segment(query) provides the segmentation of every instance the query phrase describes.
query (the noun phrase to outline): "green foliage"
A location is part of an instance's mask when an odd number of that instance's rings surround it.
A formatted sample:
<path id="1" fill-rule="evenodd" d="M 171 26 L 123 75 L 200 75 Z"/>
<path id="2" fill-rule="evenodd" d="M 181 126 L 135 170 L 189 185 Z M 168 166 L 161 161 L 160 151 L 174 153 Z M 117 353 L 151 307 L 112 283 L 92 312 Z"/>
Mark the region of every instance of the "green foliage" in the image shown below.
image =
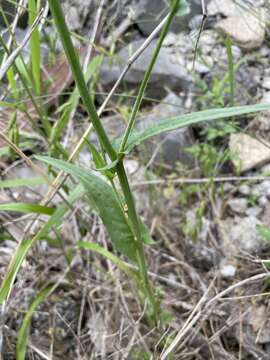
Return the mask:
<path id="1" fill-rule="evenodd" d="M 203 228 L 203 219 L 204 213 L 206 209 L 206 204 L 203 200 L 197 207 L 195 211 L 195 215 L 194 219 L 186 218 L 186 220 L 182 226 L 182 230 L 186 237 L 191 238 L 194 242 L 198 240 L 198 237 L 201 232 Z"/>
<path id="2" fill-rule="evenodd" d="M 179 196 L 179 200 L 182 205 L 187 205 L 190 200 L 192 196 L 198 194 L 201 190 L 201 186 L 198 184 L 190 184 L 192 185 L 187 185 L 183 186 L 182 190 Z"/>
<path id="3" fill-rule="evenodd" d="M 55 286 L 52 285 L 45 288 L 39 292 L 31 304 L 25 316 L 22 324 L 18 333 L 18 338 L 16 346 L 16 359 L 19 360 L 24 360 L 25 358 L 27 346 L 28 338 L 28 334 L 31 322 L 32 317 L 37 307 L 45 300 L 47 296 L 51 293 Z"/>
<path id="4" fill-rule="evenodd" d="M 84 188 L 86 194 L 91 206 L 95 209 L 102 220 L 111 238 L 113 244 L 116 250 L 126 255 L 132 261 L 136 262 L 136 255 L 137 249 L 136 244 L 136 240 L 127 216 L 125 215 L 125 211 L 119 202 L 117 197 L 112 187 L 99 177 L 81 167 L 76 166 L 63 161 L 44 157 L 36 157 L 39 159 L 68 173 L 80 181 Z M 140 223 L 141 231 L 143 235 L 143 240 L 148 243 L 149 240 L 148 233 L 142 223 Z"/>
<path id="5" fill-rule="evenodd" d="M 140 132 L 134 131 L 131 135 L 128 142 L 125 150 L 125 154 L 129 153 L 135 146 L 139 145 L 144 142 L 144 141 L 162 133 L 178 129 L 189 125 L 193 125 L 198 124 L 204 122 L 209 122 L 222 119 L 229 119 L 232 117 L 244 115 L 249 114 L 260 111 L 268 110 L 270 106 L 269 104 L 258 104 L 256 105 L 252 105 L 235 107 L 225 108 L 219 108 L 207 110 L 200 111 L 169 118 L 163 120 L 158 123 L 151 126 L 147 128 Z M 119 144 L 120 140 L 119 139 L 115 141 L 115 147 Z"/>
<path id="6" fill-rule="evenodd" d="M 0 211 L 11 211 L 23 213 L 34 213 L 48 215 L 52 215 L 55 209 L 44 206 L 42 206 L 37 204 L 23 203 L 9 203 L 7 204 L 0 204 Z"/>
<path id="7" fill-rule="evenodd" d="M 211 144 L 205 143 L 195 145 L 186 150 L 191 153 L 192 153 L 199 163 L 203 175 L 209 177 L 216 176 L 217 168 L 222 166 L 224 163 L 230 159 L 230 150 L 220 150 Z"/>
<path id="8" fill-rule="evenodd" d="M 7 272 L 2 282 L 0 290 L 0 304 L 2 304 L 8 297 L 10 293 L 18 272 L 20 268 L 22 263 L 26 256 L 30 248 L 31 248 L 49 232 L 53 228 L 57 229 L 61 224 L 64 216 L 70 208 L 67 204 L 62 204 L 64 205 L 59 206 L 53 214 L 32 239 L 26 239 L 21 242 L 17 248 L 15 253 L 11 261 Z M 67 198 L 67 203 L 72 204 L 79 198 L 80 198 L 83 192 L 83 188 L 81 186 L 77 186 L 74 190 Z"/>
<path id="9" fill-rule="evenodd" d="M 270 242 L 270 229 L 266 227 L 262 226 L 257 226 L 257 231 L 258 233 L 265 241 Z"/>
<path id="10" fill-rule="evenodd" d="M 40 158 L 45 162 L 62 170 L 78 180 L 80 184 L 67 198 L 67 204 L 60 205 L 55 209 L 34 204 L 6 204 L 0 206 L 0 210 L 26 212 L 34 212 L 49 215 L 49 219 L 41 228 L 33 238 L 26 238 L 19 245 L 9 266 L 0 290 L 0 304 L 7 300 L 21 265 L 29 250 L 41 239 L 50 238 L 49 231 L 54 228 L 56 235 L 66 213 L 70 210 L 70 206 L 84 194 L 103 222 L 111 238 L 114 248 L 136 265 L 131 266 L 114 254 L 97 244 L 81 241 L 77 244 L 77 248 L 93 251 L 111 261 L 136 281 L 140 294 L 143 294 L 143 302 L 147 304 L 147 315 L 152 311 L 150 320 L 163 319 L 156 296 L 148 277 L 148 270 L 144 254 L 144 245 L 152 242 L 151 237 L 137 213 L 124 166 L 123 159 L 134 147 L 159 134 L 203 122 L 211 122 L 226 118 L 220 127 L 211 129 L 204 134 L 210 142 L 234 131 L 232 120 L 233 117 L 270 109 L 270 104 L 264 104 L 226 108 L 219 107 L 225 105 L 224 93 L 229 94 L 232 106 L 234 95 L 234 75 L 236 70 L 233 66 L 231 44 L 227 41 L 227 50 L 229 62 L 229 71 L 223 79 L 215 79 L 210 93 L 206 83 L 200 82 L 205 93 L 201 99 L 202 107 L 210 101 L 212 105 L 218 108 L 168 118 L 139 132 L 135 130 L 135 122 L 154 66 L 163 42 L 175 15 L 182 16 L 189 12 L 188 2 L 176 0 L 171 2 L 171 10 L 161 34 L 140 87 L 128 119 L 126 130 L 121 138 L 112 143 L 95 108 L 93 97 L 89 93 L 88 82 L 98 70 L 102 57 L 95 57 L 84 74 L 61 9 L 60 1 L 49 0 L 50 9 L 75 81 L 75 87 L 69 98 L 56 112 L 59 116 L 52 128 L 41 102 L 34 97 L 41 94 L 40 73 L 40 35 L 37 28 L 33 34 L 31 42 L 31 66 L 26 66 L 22 58 L 18 58 L 7 75 L 13 99 L 18 99 L 20 94 L 15 87 L 15 75 L 19 75 L 24 91 L 32 101 L 36 112 L 39 116 L 42 130 L 40 134 L 48 147 L 50 155 L 68 157 L 61 147 L 62 135 L 81 99 L 99 140 L 99 146 L 88 145 L 99 176 L 80 167 L 52 158 Z M 228 153 L 217 151 L 212 143 L 206 143 L 191 149 L 201 164 L 204 173 L 213 177 L 216 164 L 223 164 L 228 158 Z M 17 346 L 18 358 L 23 359 L 27 341 L 27 333 L 32 315 L 38 305 L 49 294 L 50 290 L 43 290 L 30 307 L 20 332 Z M 206 206 L 203 202 L 196 210 L 196 223 L 193 227 L 193 233 L 186 229 L 186 235 L 196 238 L 202 227 L 202 221 Z M 16 115 L 11 120 L 9 131 L 12 141 L 21 146 L 17 128 Z M 38 9 L 39 1 L 29 0 L 29 20 L 32 24 Z M 191 186 L 186 189 L 186 194 L 180 199 L 184 204 L 191 194 L 195 194 L 199 187 Z M 12 186 L 32 184 L 30 180 L 21 182 L 17 180 Z M 17 104 L 8 105 L 13 108 L 28 111 Z M 120 189 L 114 183 L 115 178 L 119 179 Z M 2 188 L 8 185 L 4 182 Z M 51 40 L 53 48 L 55 43 Z M 150 354 L 142 354 L 146 357 Z"/>

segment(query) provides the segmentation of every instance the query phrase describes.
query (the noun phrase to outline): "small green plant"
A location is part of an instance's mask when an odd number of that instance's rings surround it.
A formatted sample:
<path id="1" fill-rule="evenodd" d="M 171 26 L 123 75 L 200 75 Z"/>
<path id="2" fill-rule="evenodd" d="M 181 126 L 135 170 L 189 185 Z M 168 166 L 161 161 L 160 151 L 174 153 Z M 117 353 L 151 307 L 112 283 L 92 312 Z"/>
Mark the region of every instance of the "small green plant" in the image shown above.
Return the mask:
<path id="1" fill-rule="evenodd" d="M 66 201 L 55 209 L 46 206 L 31 204 L 6 204 L 2 210 L 39 213 L 48 216 L 48 219 L 34 236 L 23 240 L 19 245 L 12 259 L 0 289 L 0 304 L 4 303 L 9 297 L 18 272 L 28 252 L 37 242 L 46 237 L 52 228 L 59 229 L 64 216 L 70 210 L 70 206 L 84 195 L 92 208 L 97 213 L 103 222 L 111 239 L 114 248 L 114 252 L 109 251 L 96 243 L 80 241 L 76 244 L 76 249 L 87 249 L 101 255 L 116 265 L 132 279 L 138 291 L 140 299 L 147 305 L 147 316 L 151 324 L 157 324 L 162 316 L 157 294 L 148 277 L 148 268 L 144 251 L 144 246 L 153 243 L 149 232 L 138 215 L 124 165 L 124 158 L 137 146 L 156 135 L 190 125 L 222 119 L 230 119 L 236 116 L 270 109 L 270 104 L 261 104 L 248 106 L 212 109 L 168 118 L 141 131 L 136 131 L 135 123 L 147 85 L 164 39 L 175 15 L 181 13 L 181 1 L 173 0 L 171 9 L 152 56 L 128 120 L 126 129 L 121 137 L 111 141 L 100 119 L 95 107 L 87 85 L 88 81 L 100 62 L 100 58 L 94 58 L 85 74 L 71 40 L 70 34 L 66 24 L 59 0 L 49 0 L 50 9 L 70 67 L 75 81 L 75 86 L 74 90 L 61 110 L 58 120 L 52 127 L 44 113 L 42 106 L 34 101 L 40 114 L 42 132 L 48 143 L 50 157 L 37 157 L 43 162 L 68 174 L 79 183 L 75 188 L 67 191 Z M 95 169 L 88 169 L 72 164 L 68 161 L 56 159 L 57 155 L 63 159 L 61 149 L 55 145 L 60 142 L 61 134 L 67 126 L 72 112 L 78 104 L 80 97 L 99 140 L 99 146 L 95 147 L 86 142 L 95 164 Z M 39 56 L 32 47 L 30 74 L 27 81 L 18 67 L 14 63 L 14 70 L 21 75 L 23 85 L 29 90 L 29 80 L 37 94 L 40 90 L 40 75 L 37 68 Z M 31 306 L 21 329 L 17 347 L 21 353 L 25 353 L 25 335 L 30 321 L 31 315 L 40 302 L 53 290 L 46 287 Z M 37 12 L 36 2 L 29 2 L 31 11 Z M 37 34 L 32 41 L 38 45 Z M 209 155 L 209 151 L 206 147 L 205 153 Z M 201 217 L 203 209 L 198 213 Z M 30 90 L 29 97 L 33 95 Z M 125 262 L 120 256 L 124 256 Z M 207 166 L 212 166 L 211 162 Z"/>

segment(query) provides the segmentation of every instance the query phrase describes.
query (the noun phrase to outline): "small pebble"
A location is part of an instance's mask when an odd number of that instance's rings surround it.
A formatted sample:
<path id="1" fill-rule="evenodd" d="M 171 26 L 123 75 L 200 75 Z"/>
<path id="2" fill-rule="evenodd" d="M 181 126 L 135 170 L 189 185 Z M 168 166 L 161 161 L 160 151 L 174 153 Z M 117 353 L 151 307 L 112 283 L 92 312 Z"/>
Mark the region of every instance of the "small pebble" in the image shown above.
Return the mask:
<path id="1" fill-rule="evenodd" d="M 249 195 L 251 193 L 251 189 L 250 186 L 249 186 L 245 184 L 244 184 L 240 186 L 238 190 L 239 193 L 243 195 Z"/>
<path id="2" fill-rule="evenodd" d="M 246 214 L 249 216 L 257 217 L 262 211 L 263 210 L 259 207 L 251 207 L 246 210 Z"/>
<path id="3" fill-rule="evenodd" d="M 268 89 L 269 91 L 270 87 L 270 77 L 265 77 L 263 80 L 262 84 L 263 88 Z"/>
<path id="4" fill-rule="evenodd" d="M 245 198 L 233 198 L 235 199 L 231 199 L 228 201 L 228 205 L 232 211 L 238 213 L 243 214 L 247 210 L 248 204 L 248 200 Z"/>
<path id="5" fill-rule="evenodd" d="M 227 278 L 234 277 L 236 272 L 236 267 L 232 265 L 225 265 L 220 269 L 220 273 L 223 278 Z"/>
<path id="6" fill-rule="evenodd" d="M 266 196 L 261 196 L 258 200 L 258 204 L 262 207 L 264 207 L 268 204 L 268 200 Z"/>

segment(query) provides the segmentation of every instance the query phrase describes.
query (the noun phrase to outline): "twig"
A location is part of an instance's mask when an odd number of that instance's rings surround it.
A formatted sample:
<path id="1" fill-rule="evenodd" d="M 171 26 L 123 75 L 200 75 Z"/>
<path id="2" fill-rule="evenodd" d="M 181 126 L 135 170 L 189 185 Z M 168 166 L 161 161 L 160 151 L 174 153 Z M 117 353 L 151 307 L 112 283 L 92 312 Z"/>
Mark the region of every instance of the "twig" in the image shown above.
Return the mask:
<path id="1" fill-rule="evenodd" d="M 2 80 L 8 70 L 12 65 L 18 56 L 29 40 L 36 27 L 37 27 L 43 13 L 43 9 L 42 8 L 35 20 L 31 28 L 19 46 L 10 54 L 5 63 L 1 66 L 0 73 L 0 81 Z"/>
<path id="2" fill-rule="evenodd" d="M 11 25 L 10 32 L 13 36 L 10 36 L 7 44 L 7 48 L 10 52 L 12 44 L 16 26 L 17 26 L 19 19 L 21 16 L 24 9 L 24 3 L 26 3 L 26 1 L 24 0 L 20 0 L 19 4 L 18 5 L 18 9 L 16 13 L 15 17 Z M 6 51 L 1 62 L 1 67 L 2 69 L 2 64 L 5 63 L 8 56 L 8 54 Z M 7 32 L 9 29 L 8 27 Z"/>
<path id="3" fill-rule="evenodd" d="M 261 181 L 270 180 L 270 176 L 239 176 L 241 177 L 234 176 L 230 176 L 228 177 L 205 178 L 193 178 L 189 179 L 187 178 L 169 179 L 163 179 L 151 180 L 147 181 L 135 182 L 130 185 L 133 187 L 138 187 L 145 186 L 158 185 L 181 184 L 204 184 L 212 182 L 216 183 L 235 182 L 248 181 L 253 182 L 257 182 Z"/>
<path id="4" fill-rule="evenodd" d="M 196 56 L 198 48 L 200 38 L 206 22 L 207 20 L 207 9 L 205 4 L 205 0 L 201 0 L 202 10 L 202 19 L 199 31 L 199 33 L 196 40 L 194 52 L 193 63 L 193 71 L 195 67 Z"/>
<path id="5" fill-rule="evenodd" d="M 205 293 L 184 325 L 178 333 L 175 338 L 170 345 L 161 356 L 160 360 L 165 360 L 175 349 L 186 334 L 200 318 L 201 318 L 203 314 L 205 319 L 210 314 L 217 301 L 222 300 L 223 297 L 232 291 L 236 289 L 252 282 L 262 280 L 270 277 L 270 273 L 262 273 L 243 280 L 237 283 L 232 285 L 226 289 L 222 291 L 208 301 L 206 301 L 206 295 Z M 196 313 L 196 310 L 200 310 Z"/>

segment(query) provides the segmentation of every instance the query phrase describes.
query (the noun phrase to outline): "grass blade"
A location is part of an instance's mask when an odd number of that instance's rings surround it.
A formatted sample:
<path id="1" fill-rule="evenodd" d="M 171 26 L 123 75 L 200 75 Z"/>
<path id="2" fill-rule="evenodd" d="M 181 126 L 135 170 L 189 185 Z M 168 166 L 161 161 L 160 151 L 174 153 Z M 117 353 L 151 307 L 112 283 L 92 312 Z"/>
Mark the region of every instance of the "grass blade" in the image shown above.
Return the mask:
<path id="1" fill-rule="evenodd" d="M 35 245 L 38 241 L 44 237 L 52 227 L 57 228 L 61 223 L 63 217 L 70 209 L 67 204 L 62 204 L 64 205 L 59 206 L 54 213 L 47 222 L 32 239 L 28 239 L 21 242 L 17 248 L 15 253 L 9 265 L 8 269 L 1 286 L 0 291 L 0 305 L 8 298 L 17 275 L 22 263 L 31 247 Z M 68 196 L 67 200 L 69 204 L 73 204 L 76 200 L 82 196 L 83 192 L 83 186 L 79 186 Z"/>
<path id="2" fill-rule="evenodd" d="M 30 43 L 30 48 L 31 64 L 32 74 L 34 82 L 36 96 L 41 94 L 41 80 L 40 67 L 41 63 L 40 44 L 40 36 L 38 27 L 36 27 L 33 32 L 31 36 Z M 35 21 L 36 17 L 38 14 L 37 4 L 37 0 L 28 0 L 29 22 L 29 26 L 31 27 Z"/>
<path id="3" fill-rule="evenodd" d="M 28 339 L 28 335 L 29 329 L 31 322 L 32 317 L 36 309 L 46 298 L 53 290 L 55 286 L 53 285 L 52 285 L 45 288 L 39 292 L 34 300 L 31 304 L 25 316 L 22 324 L 20 329 L 18 333 L 18 338 L 16 346 L 16 359 L 19 360 L 24 360 L 25 358 Z"/>
<path id="4" fill-rule="evenodd" d="M 25 178 L 26 179 L 20 179 L 4 180 L 0 182 L 0 189 L 6 188 L 10 188 L 24 186 L 31 186 L 40 185 L 45 183 L 45 181 L 44 179 L 40 177 L 36 177 L 36 178 L 29 179 Z"/>
<path id="5" fill-rule="evenodd" d="M 256 104 L 258 105 L 253 105 L 234 107 L 219 109 L 221 108 L 215 109 L 205 110 L 198 112 L 191 113 L 166 119 L 162 121 L 155 125 L 151 126 L 140 132 L 134 132 L 130 137 L 126 148 L 125 153 L 129 153 L 134 147 L 140 144 L 146 140 L 155 136 L 162 133 L 178 129 L 187 126 L 197 124 L 197 123 L 213 121 L 221 119 L 229 118 L 237 116 L 245 115 L 261 111 L 270 110 L 270 104 Z M 121 139 L 116 139 L 116 146 L 120 144 Z"/>
<path id="6" fill-rule="evenodd" d="M 24 213 L 34 213 L 47 215 L 51 215 L 54 213 L 55 209 L 37 204 L 23 203 L 10 203 L 6 204 L 0 204 L 0 211 L 8 211 Z"/>

